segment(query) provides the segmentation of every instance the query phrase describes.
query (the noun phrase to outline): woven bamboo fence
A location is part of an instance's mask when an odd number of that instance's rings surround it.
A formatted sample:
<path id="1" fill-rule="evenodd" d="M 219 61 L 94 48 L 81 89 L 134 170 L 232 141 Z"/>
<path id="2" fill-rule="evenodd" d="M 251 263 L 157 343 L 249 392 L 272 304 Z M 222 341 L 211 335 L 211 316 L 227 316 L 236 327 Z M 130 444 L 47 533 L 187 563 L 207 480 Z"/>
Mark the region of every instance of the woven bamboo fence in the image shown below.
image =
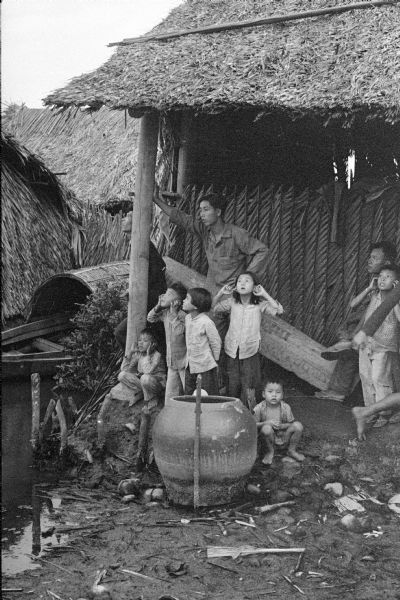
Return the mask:
<path id="1" fill-rule="evenodd" d="M 328 345 L 335 341 L 337 328 L 349 312 L 349 302 L 354 293 L 362 289 L 367 281 L 366 266 L 370 245 L 375 242 L 384 239 L 394 243 L 400 256 L 400 184 L 385 185 L 379 182 L 361 182 L 349 190 L 334 184 L 326 185 L 318 190 L 306 189 L 300 192 L 291 187 L 287 188 L 271 186 L 266 189 L 255 188 L 225 189 L 226 202 L 225 220 L 248 230 L 250 234 L 265 242 L 270 248 L 269 278 L 263 283 L 269 293 L 283 304 L 285 311 L 284 318 L 291 324 L 322 344 Z M 206 256 L 198 237 L 171 224 L 171 236 L 173 243 L 168 256 L 204 274 L 207 270 Z M 212 188 L 191 186 L 187 188 L 178 207 L 195 216 L 202 196 Z"/>
<path id="2" fill-rule="evenodd" d="M 107 263 L 129 259 L 130 245 L 130 240 L 129 236 L 125 235 L 122 230 L 122 220 L 124 217 L 121 212 L 113 216 L 99 207 L 94 206 L 84 210 L 82 216 L 82 267 L 94 266 Z"/>

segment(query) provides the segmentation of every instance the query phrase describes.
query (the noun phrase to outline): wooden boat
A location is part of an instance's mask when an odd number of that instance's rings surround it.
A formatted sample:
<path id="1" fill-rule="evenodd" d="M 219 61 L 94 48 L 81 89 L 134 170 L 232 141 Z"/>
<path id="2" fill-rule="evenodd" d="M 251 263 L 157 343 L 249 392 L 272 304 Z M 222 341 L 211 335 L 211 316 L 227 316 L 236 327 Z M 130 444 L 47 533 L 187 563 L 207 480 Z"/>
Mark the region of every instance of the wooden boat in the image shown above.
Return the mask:
<path id="1" fill-rule="evenodd" d="M 58 314 L 44 319 L 40 319 L 2 332 L 2 379 L 9 379 L 26 377 L 33 373 L 38 373 L 42 376 L 48 376 L 54 374 L 58 365 L 63 362 L 71 361 L 72 357 L 67 354 L 63 346 L 52 338 L 57 338 L 71 328 L 70 314 Z"/>
<path id="2" fill-rule="evenodd" d="M 28 323 L 2 332 L 2 379 L 27 377 L 32 373 L 37 372 L 43 376 L 54 374 L 60 363 L 72 360 L 72 357 L 67 355 L 62 345 L 58 343 L 59 337 L 73 327 L 70 320 L 80 307 L 96 289 L 99 283 L 121 279 L 128 281 L 129 273 L 129 261 L 117 261 L 117 262 L 78 269 L 54 275 L 46 280 L 35 289 L 27 310 Z"/>

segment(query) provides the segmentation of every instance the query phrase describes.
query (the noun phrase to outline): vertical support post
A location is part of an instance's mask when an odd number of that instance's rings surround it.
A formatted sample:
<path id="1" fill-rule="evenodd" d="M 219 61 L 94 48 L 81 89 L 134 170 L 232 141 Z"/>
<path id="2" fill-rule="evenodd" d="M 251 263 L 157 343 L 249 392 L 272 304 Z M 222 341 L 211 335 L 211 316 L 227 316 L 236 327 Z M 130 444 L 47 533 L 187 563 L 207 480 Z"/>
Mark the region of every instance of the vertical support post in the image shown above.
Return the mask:
<path id="1" fill-rule="evenodd" d="M 194 450 L 194 481 L 193 488 L 194 500 L 193 502 L 195 511 L 199 508 L 200 502 L 200 438 L 201 412 L 201 393 L 202 377 L 200 373 L 196 379 L 196 394 L 195 417 L 195 427 Z"/>
<path id="2" fill-rule="evenodd" d="M 190 183 L 192 167 L 194 160 L 194 146 L 193 141 L 195 124 L 193 114 L 188 111 L 183 111 L 181 117 L 180 143 L 178 163 L 177 186 L 177 192 L 182 195 L 186 186 Z"/>
<path id="3" fill-rule="evenodd" d="M 40 373 L 32 373 L 31 376 L 31 393 L 32 415 L 31 442 L 32 447 L 35 452 L 38 449 L 39 443 L 40 415 Z"/>
<path id="4" fill-rule="evenodd" d="M 127 354 L 134 343 L 136 345 L 139 332 L 145 327 L 147 312 L 148 286 L 149 254 L 149 247 L 152 217 L 155 173 L 159 126 L 159 117 L 157 112 L 146 113 L 141 119 L 139 136 L 138 159 L 135 192 L 135 199 L 133 207 L 131 239 L 130 269 L 129 278 L 129 297 L 126 347 Z"/>

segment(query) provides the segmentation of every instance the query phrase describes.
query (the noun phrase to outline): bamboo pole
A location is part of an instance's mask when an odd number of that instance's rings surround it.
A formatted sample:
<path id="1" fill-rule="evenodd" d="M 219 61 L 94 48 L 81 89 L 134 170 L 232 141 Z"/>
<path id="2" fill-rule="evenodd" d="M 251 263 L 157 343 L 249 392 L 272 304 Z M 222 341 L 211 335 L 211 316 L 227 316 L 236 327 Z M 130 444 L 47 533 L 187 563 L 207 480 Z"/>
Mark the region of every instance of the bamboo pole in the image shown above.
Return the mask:
<path id="1" fill-rule="evenodd" d="M 147 113 L 141 118 L 138 151 L 138 160 L 136 176 L 135 199 L 133 207 L 131 239 L 130 271 L 129 276 L 129 297 L 126 347 L 126 354 L 137 342 L 139 333 L 145 326 L 147 314 L 148 284 L 149 254 L 149 246 L 152 218 L 153 202 L 152 202 L 154 186 L 159 124 L 159 117 L 157 112 Z"/>
<path id="2" fill-rule="evenodd" d="M 39 442 L 40 420 L 40 373 L 32 373 L 31 376 L 31 392 L 32 414 L 31 444 L 34 451 L 38 450 Z"/>
<path id="3" fill-rule="evenodd" d="M 218 25 L 212 25 L 199 28 L 188 29 L 147 36 L 125 39 L 119 42 L 108 43 L 108 47 L 119 45 L 129 45 L 135 43 L 141 43 L 151 41 L 160 41 L 193 34 L 204 33 L 210 33 L 264 25 L 278 23 L 331 14 L 337 14 L 352 10 L 371 8 L 375 6 L 390 5 L 395 5 L 400 0 L 369 0 L 369 1 L 344 5 L 311 10 L 274 16 L 263 18 L 233 22 L 222 23 Z"/>
<path id="4" fill-rule="evenodd" d="M 194 451 L 194 483 L 193 487 L 194 505 L 195 510 L 199 508 L 200 500 L 200 488 L 199 484 L 200 478 L 200 430 L 201 408 L 201 393 L 202 377 L 200 373 L 196 380 L 196 394 L 195 417 L 195 428 Z"/>

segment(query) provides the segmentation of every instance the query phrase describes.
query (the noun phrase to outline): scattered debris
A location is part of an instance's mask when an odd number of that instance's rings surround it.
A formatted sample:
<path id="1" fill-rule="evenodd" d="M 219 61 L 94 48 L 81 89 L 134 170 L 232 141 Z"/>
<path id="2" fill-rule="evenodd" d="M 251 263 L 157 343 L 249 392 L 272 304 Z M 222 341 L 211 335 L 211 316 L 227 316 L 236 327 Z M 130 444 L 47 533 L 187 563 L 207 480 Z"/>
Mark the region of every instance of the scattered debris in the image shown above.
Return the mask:
<path id="1" fill-rule="evenodd" d="M 260 507 L 256 507 L 256 511 L 262 514 L 268 513 L 273 511 L 284 506 L 294 505 L 296 501 L 292 500 L 291 501 L 287 501 L 268 505 L 269 504 Z"/>
<path id="2" fill-rule="evenodd" d="M 244 546 L 234 547 L 222 547 L 224 546 L 207 547 L 207 559 L 211 558 L 228 557 L 237 558 L 240 556 L 245 556 L 255 554 L 272 554 L 295 553 L 304 553 L 306 548 L 261 548 L 245 545 Z"/>
<path id="3" fill-rule="evenodd" d="M 174 561 L 169 563 L 165 565 L 165 569 L 170 576 L 174 577 L 178 577 L 187 574 L 188 570 L 188 568 L 185 562 Z"/>
<path id="4" fill-rule="evenodd" d="M 388 504 L 388 508 L 392 511 L 398 514 L 400 514 L 400 494 L 396 494 L 389 499 Z"/>
<path id="5" fill-rule="evenodd" d="M 341 526 L 345 529 L 349 530 L 356 533 L 363 533 L 369 531 L 371 528 L 371 520 L 368 516 L 362 517 L 358 517 L 354 515 L 348 514 L 343 517 L 340 521 Z"/>
<path id="6" fill-rule="evenodd" d="M 353 495 L 348 495 L 337 499 L 334 502 L 335 505 L 341 513 L 351 511 L 361 512 L 365 512 L 365 508 L 357 501 Z"/>
<path id="7" fill-rule="evenodd" d="M 338 497 L 342 496 L 343 492 L 343 487 L 342 483 L 338 482 L 334 482 L 332 483 L 328 483 L 324 486 L 324 490 L 336 497 Z"/>
<path id="8" fill-rule="evenodd" d="M 305 592 L 298 586 L 293 582 L 289 576 L 283 575 L 282 576 L 293 588 L 297 590 L 300 594 L 305 595 Z"/>

